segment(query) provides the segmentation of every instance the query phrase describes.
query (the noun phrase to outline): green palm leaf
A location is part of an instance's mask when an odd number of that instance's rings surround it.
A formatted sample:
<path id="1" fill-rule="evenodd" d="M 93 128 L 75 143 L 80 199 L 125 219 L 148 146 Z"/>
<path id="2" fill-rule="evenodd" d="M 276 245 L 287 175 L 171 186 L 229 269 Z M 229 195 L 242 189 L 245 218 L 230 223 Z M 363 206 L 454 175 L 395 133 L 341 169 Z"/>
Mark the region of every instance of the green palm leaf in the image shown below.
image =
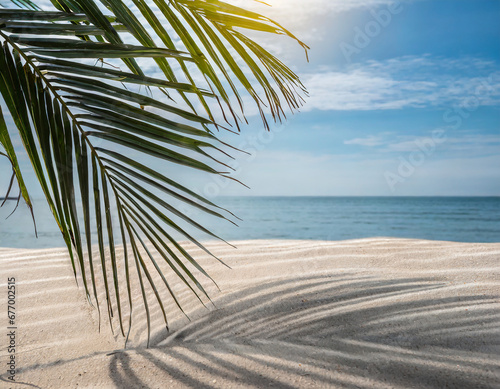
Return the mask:
<path id="1" fill-rule="evenodd" d="M 179 201 L 213 216 L 231 221 L 235 216 L 144 162 L 154 160 L 198 170 L 214 175 L 225 175 L 230 168 L 220 158 L 228 155 L 229 145 L 222 142 L 210 131 L 209 126 L 221 127 L 214 120 L 211 101 L 223 102 L 233 119 L 226 122 L 238 125 L 238 116 L 233 108 L 234 102 L 242 107 L 241 95 L 245 90 L 254 100 L 267 127 L 266 105 L 275 121 L 284 115 L 282 100 L 292 109 L 299 107 L 304 89 L 297 76 L 281 62 L 244 34 L 241 29 L 280 34 L 296 39 L 289 31 L 267 18 L 220 1 L 210 0 L 152 0 L 162 15 L 156 15 L 145 0 L 132 0 L 149 25 L 145 26 L 122 0 L 61 0 L 54 3 L 54 10 L 40 10 L 28 0 L 17 0 L 12 9 L 0 9 L 0 94 L 10 113 L 54 217 L 67 245 L 75 277 L 80 274 L 88 300 L 100 309 L 105 305 L 112 326 L 116 323 L 121 334 L 128 338 L 132 324 L 133 296 L 140 292 L 147 318 L 148 340 L 150 331 L 150 291 L 155 298 L 167 326 L 167 312 L 162 292 L 167 292 L 178 307 L 183 309 L 161 266 L 166 266 L 202 303 L 210 298 L 197 276 L 210 277 L 173 235 L 173 231 L 202 249 L 208 251 L 183 225 L 188 225 L 214 238 L 221 238 L 178 209 Z M 20 197 L 33 209 L 3 114 L 0 110 L 0 143 L 13 168 L 10 190 L 15 177 L 19 185 Z M 147 58 L 157 68 L 153 76 L 147 76 L 139 65 L 138 58 Z M 194 109 L 196 99 L 206 111 L 202 115 Z M 159 17 L 170 24 L 169 30 L 160 22 Z M 174 101 L 174 96 L 181 97 L 182 105 Z M 116 254 L 118 245 L 123 249 L 123 255 Z M 194 83 L 201 76 L 205 83 Z M 99 285 L 103 285 L 103 297 L 99 292 Z M 126 156 L 132 152 L 140 157 Z M 229 48 L 239 56 L 234 58 Z M 128 330 L 125 316 L 128 312 Z"/>

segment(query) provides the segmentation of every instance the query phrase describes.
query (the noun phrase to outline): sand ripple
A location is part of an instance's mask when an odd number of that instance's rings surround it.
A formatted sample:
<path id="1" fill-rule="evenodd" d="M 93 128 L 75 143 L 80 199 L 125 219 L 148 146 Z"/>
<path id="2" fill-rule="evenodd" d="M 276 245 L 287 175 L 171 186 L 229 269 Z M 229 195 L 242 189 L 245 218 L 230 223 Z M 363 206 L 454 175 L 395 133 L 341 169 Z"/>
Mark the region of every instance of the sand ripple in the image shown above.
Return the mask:
<path id="1" fill-rule="evenodd" d="M 53 388 L 212 388 L 267 387 L 298 388 L 308 387 L 369 388 L 500 388 L 500 244 L 472 244 L 384 238 L 373 238 L 338 242 L 298 241 L 233 241 L 238 250 L 210 241 L 207 246 L 233 268 L 229 270 L 192 246 L 189 251 L 200 260 L 220 286 L 220 292 L 209 282 L 204 282 L 216 306 L 201 307 L 189 292 L 171 278 L 191 321 L 181 314 L 172 301 L 166 300 L 170 316 L 170 333 L 165 330 L 158 307 L 152 306 L 153 334 L 150 350 L 145 348 L 144 323 L 135 315 L 130 347 L 124 351 L 122 338 L 113 336 L 105 320 L 101 320 L 101 333 L 97 311 L 88 304 L 82 290 L 77 288 L 66 253 L 62 249 L 39 250 L 0 249 L 0 287 L 5 298 L 7 277 L 17 277 L 18 379 L 30 387 Z M 0 354 L 3 367 L 8 355 L 3 346 Z M 134 304 L 140 309 L 140 296 L 134 296 Z M 4 387 L 28 387 L 22 384 Z M 0 324 L 6 328 L 5 316 Z"/>

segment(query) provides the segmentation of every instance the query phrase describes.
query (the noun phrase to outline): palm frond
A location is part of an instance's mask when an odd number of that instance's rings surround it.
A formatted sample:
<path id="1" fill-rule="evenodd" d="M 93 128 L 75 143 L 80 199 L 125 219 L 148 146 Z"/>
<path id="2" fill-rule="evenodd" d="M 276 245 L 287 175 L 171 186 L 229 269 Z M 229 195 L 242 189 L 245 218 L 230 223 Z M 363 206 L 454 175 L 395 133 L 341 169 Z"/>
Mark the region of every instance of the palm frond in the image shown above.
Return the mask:
<path id="1" fill-rule="evenodd" d="M 0 152 L 0 154 L 7 158 L 11 164 L 12 168 L 12 176 L 5 196 L 5 200 L 1 205 L 2 207 L 9 196 L 15 179 L 16 179 L 19 187 L 19 197 L 22 197 L 30 211 L 32 216 L 35 227 L 35 236 L 36 234 L 36 226 L 33 211 L 33 206 L 26 186 L 20 169 L 16 153 L 10 136 L 8 131 L 7 126 L 1 107 L 0 108 L 0 143 L 6 152 Z"/>
<path id="2" fill-rule="evenodd" d="M 148 158 L 217 175 L 226 175 L 231 168 L 220 160 L 230 146 L 218 140 L 208 127 L 216 124 L 209 102 L 221 97 L 238 123 L 230 94 L 241 104 L 240 86 L 247 91 L 257 104 L 265 123 L 264 104 L 268 104 L 274 120 L 283 116 L 282 99 L 293 109 L 300 105 L 300 93 L 305 91 L 295 74 L 255 42 L 237 30 L 244 29 L 294 36 L 282 27 L 266 18 L 219 1 L 175 0 L 153 0 L 182 43 L 179 48 L 145 1 L 132 0 L 151 27 L 145 28 L 122 0 L 82 0 L 54 2 L 55 11 L 39 10 L 24 0 L 16 9 L 0 9 L 0 93 L 11 114 L 39 182 L 68 248 L 75 277 L 80 274 L 88 300 L 101 309 L 99 285 L 103 285 L 105 304 L 112 325 L 114 316 L 122 334 L 128 338 L 132 324 L 133 296 L 140 290 L 147 318 L 148 340 L 151 326 L 149 292 L 154 295 L 167 327 L 167 314 L 162 295 L 165 290 L 182 311 L 181 305 L 162 269 L 163 264 L 202 302 L 211 299 L 196 274 L 211 278 L 174 236 L 175 232 L 208 253 L 206 249 L 183 225 L 188 225 L 216 239 L 221 238 L 178 209 L 179 201 L 213 216 L 231 221 L 235 216 L 143 162 Z M 0 110 L 0 141 L 11 164 L 25 202 L 32 207 L 3 115 Z M 137 58 L 149 58 L 162 76 L 148 77 L 138 64 Z M 265 93 L 261 96 L 241 66 L 249 69 Z M 122 62 L 128 70 L 106 65 L 108 60 Z M 194 98 L 204 107 L 206 116 L 195 111 Z M 134 44 L 124 43 L 123 33 L 137 40 Z M 155 32 L 164 47 L 158 46 L 149 31 Z M 174 102 L 173 95 L 182 96 L 183 106 Z M 208 82 L 197 86 L 199 75 Z M 117 255 L 117 246 L 123 247 L 123 255 Z M 241 58 L 236 61 L 228 46 Z M 102 13 L 103 6 L 113 14 Z M 124 319 L 128 312 L 128 329 Z M 140 157 L 130 157 L 131 151 Z"/>

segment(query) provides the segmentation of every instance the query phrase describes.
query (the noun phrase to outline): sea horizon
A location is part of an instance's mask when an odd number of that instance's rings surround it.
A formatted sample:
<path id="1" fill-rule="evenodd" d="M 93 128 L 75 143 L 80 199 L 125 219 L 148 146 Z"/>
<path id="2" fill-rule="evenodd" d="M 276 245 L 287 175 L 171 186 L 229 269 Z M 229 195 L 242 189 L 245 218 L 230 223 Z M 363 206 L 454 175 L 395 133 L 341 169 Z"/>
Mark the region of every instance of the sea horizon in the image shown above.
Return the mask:
<path id="1" fill-rule="evenodd" d="M 384 237 L 479 243 L 500 242 L 500 196 L 219 196 L 210 200 L 223 208 L 229 210 L 243 220 L 232 219 L 239 227 L 202 213 L 198 209 L 179 208 L 219 237 L 227 241 L 266 239 L 336 241 L 377 237 Z M 25 248 L 43 248 L 64 247 L 64 241 L 43 198 L 33 199 L 38 238 L 34 237 L 34 228 L 29 211 L 23 203 L 8 220 L 3 220 L 0 226 L 0 247 Z M 217 240 L 214 236 L 199 233 L 183 224 L 187 231 L 201 241 Z M 0 217 L 6 218 L 13 211 L 13 200 L 8 200 L 0 211 Z M 174 232 L 173 236 L 180 240 L 188 240 L 182 234 Z M 95 233 L 93 239 L 97 243 Z"/>

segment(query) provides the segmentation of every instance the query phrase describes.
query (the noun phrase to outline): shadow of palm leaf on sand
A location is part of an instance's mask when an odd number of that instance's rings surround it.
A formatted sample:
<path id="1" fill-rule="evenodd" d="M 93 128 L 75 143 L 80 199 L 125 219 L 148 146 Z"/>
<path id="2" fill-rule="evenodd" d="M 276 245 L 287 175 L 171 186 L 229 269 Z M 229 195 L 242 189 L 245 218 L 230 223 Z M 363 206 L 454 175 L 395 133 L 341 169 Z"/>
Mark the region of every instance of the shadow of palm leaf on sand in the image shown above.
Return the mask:
<path id="1" fill-rule="evenodd" d="M 486 295 L 455 295 L 456 285 L 425 278 L 375 279 L 352 274 L 307 277 L 275 281 L 247 288 L 218 300 L 218 309 L 205 314 L 172 334 L 159 332 L 152 341 L 153 349 L 133 349 L 113 354 L 109 366 L 109 373 L 117 387 L 147 388 L 176 387 L 210 388 L 247 386 L 270 387 L 399 387 L 499 387 L 499 321 L 498 298 Z M 136 367 L 146 360 L 154 371 L 155 382 L 145 382 Z"/>

